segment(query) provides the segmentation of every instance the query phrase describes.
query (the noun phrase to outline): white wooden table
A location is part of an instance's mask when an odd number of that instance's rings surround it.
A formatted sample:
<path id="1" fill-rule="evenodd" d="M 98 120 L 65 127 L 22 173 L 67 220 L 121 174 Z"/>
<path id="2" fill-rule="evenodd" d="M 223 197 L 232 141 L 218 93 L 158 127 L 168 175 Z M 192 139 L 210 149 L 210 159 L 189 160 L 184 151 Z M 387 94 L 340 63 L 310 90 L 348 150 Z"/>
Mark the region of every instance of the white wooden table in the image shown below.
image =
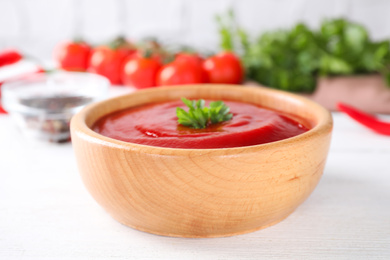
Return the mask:
<path id="1" fill-rule="evenodd" d="M 390 259 L 390 137 L 377 135 L 358 125 L 344 115 L 335 113 L 334 118 L 335 123 L 332 143 L 323 178 L 310 198 L 290 216 L 279 224 L 253 233 L 225 238 L 201 239 L 187 239 L 163 237 L 137 231 L 122 225 L 114 220 L 93 200 L 84 187 L 78 174 L 71 144 L 49 144 L 25 139 L 15 127 L 8 116 L 0 115 L 0 259 L 199 259 Z"/>

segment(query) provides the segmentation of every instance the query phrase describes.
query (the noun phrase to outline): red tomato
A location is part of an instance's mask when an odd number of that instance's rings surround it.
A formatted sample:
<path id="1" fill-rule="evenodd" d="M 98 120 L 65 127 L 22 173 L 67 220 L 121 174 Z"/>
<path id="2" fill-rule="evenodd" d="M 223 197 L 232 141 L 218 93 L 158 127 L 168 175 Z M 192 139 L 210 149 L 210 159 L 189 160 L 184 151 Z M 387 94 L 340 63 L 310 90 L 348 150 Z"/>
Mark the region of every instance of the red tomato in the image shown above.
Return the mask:
<path id="1" fill-rule="evenodd" d="M 195 65 L 202 66 L 203 60 L 198 54 L 194 53 L 188 53 L 182 52 L 184 53 L 180 53 L 176 54 L 175 61 L 179 61 L 188 62 L 194 63 Z"/>
<path id="2" fill-rule="evenodd" d="M 93 50 L 91 57 L 90 56 L 88 71 L 104 76 L 108 78 L 112 84 L 122 84 L 121 77 L 121 72 L 123 68 L 123 64 L 127 56 L 128 57 L 135 51 L 126 47 L 122 48 L 113 49 L 106 46 L 100 46 Z"/>
<path id="3" fill-rule="evenodd" d="M 243 68 L 240 59 L 231 52 L 223 52 L 213 56 L 212 56 L 205 60 L 203 64 L 203 68 L 207 74 L 207 78 L 210 83 L 238 84 L 242 82 L 244 74 Z"/>
<path id="4" fill-rule="evenodd" d="M 55 60 L 59 63 L 60 68 L 70 71 L 86 71 L 91 50 L 90 46 L 83 42 L 66 42 L 57 46 L 55 50 L 54 55 Z"/>
<path id="5" fill-rule="evenodd" d="M 178 85 L 185 84 L 200 83 L 204 83 L 204 75 L 202 69 L 198 66 L 191 62 L 187 62 L 178 60 L 168 64 L 162 67 L 157 76 L 157 85 Z"/>
<path id="6" fill-rule="evenodd" d="M 156 76 L 162 64 L 156 59 L 152 57 L 148 58 L 139 56 L 137 57 L 131 57 L 127 58 L 124 64 L 122 74 L 122 80 L 124 84 L 129 86 L 133 86 L 138 89 L 147 88 L 151 87 L 156 86 Z"/>
<path id="7" fill-rule="evenodd" d="M 194 64 L 198 69 L 196 70 L 200 70 L 202 75 L 202 83 L 204 83 L 208 82 L 207 77 L 207 75 L 203 68 L 203 62 L 204 62 L 203 58 L 196 53 L 186 53 L 182 52 L 184 53 L 178 53 L 175 58 L 175 63 L 176 61 L 183 62 L 188 62 Z"/>

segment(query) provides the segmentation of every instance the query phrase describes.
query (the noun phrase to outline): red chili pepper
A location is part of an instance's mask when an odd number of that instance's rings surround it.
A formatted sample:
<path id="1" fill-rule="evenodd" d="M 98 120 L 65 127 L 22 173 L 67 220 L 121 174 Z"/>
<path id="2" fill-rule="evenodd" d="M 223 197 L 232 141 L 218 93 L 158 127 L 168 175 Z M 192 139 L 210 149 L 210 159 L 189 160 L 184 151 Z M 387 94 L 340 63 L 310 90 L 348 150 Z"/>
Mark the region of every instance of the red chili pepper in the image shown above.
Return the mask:
<path id="1" fill-rule="evenodd" d="M 6 112 L 1 105 L 1 102 L 0 105 L 0 114 L 7 114 L 7 110 Z"/>
<path id="2" fill-rule="evenodd" d="M 22 55 L 17 51 L 12 49 L 8 49 L 0 52 L 0 67 L 7 65 L 9 65 L 17 62 L 21 60 L 22 59 Z"/>
<path id="3" fill-rule="evenodd" d="M 366 113 L 348 105 L 342 103 L 338 103 L 337 105 L 340 111 L 341 111 L 345 113 L 358 122 L 376 132 L 383 135 L 387 135 L 390 136 L 390 123 L 382 121 L 373 115 Z"/>

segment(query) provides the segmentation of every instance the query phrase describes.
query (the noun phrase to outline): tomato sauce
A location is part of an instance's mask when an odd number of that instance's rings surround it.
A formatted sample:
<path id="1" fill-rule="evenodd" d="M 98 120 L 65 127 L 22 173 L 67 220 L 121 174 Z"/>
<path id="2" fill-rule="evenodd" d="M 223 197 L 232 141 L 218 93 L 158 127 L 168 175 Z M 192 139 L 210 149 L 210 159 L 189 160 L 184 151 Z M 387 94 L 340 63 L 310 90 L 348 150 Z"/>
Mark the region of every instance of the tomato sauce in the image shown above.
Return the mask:
<path id="1" fill-rule="evenodd" d="M 298 135 L 308 130 L 305 126 L 294 120 L 271 110 L 265 109 L 252 104 L 233 101 L 224 101 L 234 116 L 231 120 L 217 124 L 211 125 L 204 129 L 194 129 L 178 124 L 176 114 L 176 107 L 181 107 L 188 111 L 182 101 L 173 101 L 169 102 L 145 105 L 139 107 L 131 108 L 109 114 L 98 120 L 93 127 L 93 130 L 105 136 L 127 142 L 161 147 L 206 149 L 213 148 L 223 148 L 248 146 L 267 143 L 277 141 Z M 211 101 L 205 101 L 207 105 Z"/>

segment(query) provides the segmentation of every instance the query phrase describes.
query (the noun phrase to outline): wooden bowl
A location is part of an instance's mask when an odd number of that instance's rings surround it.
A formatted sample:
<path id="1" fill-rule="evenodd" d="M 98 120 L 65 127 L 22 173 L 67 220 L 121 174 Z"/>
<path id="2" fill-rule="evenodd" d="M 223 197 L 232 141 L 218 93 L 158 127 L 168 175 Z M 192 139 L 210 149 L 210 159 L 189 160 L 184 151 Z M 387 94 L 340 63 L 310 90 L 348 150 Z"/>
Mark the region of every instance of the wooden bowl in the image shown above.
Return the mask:
<path id="1" fill-rule="evenodd" d="M 259 87 L 250 87 L 219 85 L 195 85 L 149 89 L 89 105 L 73 117 L 71 124 L 72 140 L 79 168 L 84 184 L 95 199 L 113 218 L 126 225 L 142 231 L 162 235 L 184 237 L 212 237 L 227 236 L 250 232 L 276 224 L 293 212 L 309 195 L 318 183 L 323 172 L 331 137 L 332 119 L 329 112 L 317 104 L 302 97 L 275 90 Z M 129 143 L 105 137 L 91 130 L 92 125 L 101 117 L 112 112 L 148 103 L 175 100 L 183 96 L 189 98 L 200 98 L 218 100 L 233 100 L 253 103 L 303 119 L 305 124 L 310 126 L 311 130 L 300 135 L 280 141 L 264 144 L 244 147 L 216 149 L 183 149 L 165 148 Z"/>

